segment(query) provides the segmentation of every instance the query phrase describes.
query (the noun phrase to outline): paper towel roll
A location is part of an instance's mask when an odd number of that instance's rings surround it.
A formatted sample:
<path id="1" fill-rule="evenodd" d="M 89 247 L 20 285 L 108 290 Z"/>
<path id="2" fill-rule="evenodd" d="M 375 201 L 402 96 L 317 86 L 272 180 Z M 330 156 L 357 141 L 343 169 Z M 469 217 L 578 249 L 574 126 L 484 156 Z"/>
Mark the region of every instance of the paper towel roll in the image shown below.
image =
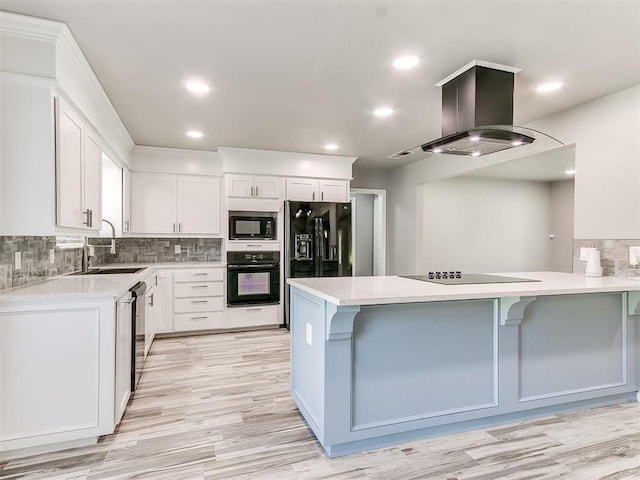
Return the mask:
<path id="1" fill-rule="evenodd" d="M 593 248 L 588 250 L 587 255 L 587 261 L 585 273 L 586 276 L 597 277 L 602 276 L 602 272 L 600 252 L 597 248 Z"/>

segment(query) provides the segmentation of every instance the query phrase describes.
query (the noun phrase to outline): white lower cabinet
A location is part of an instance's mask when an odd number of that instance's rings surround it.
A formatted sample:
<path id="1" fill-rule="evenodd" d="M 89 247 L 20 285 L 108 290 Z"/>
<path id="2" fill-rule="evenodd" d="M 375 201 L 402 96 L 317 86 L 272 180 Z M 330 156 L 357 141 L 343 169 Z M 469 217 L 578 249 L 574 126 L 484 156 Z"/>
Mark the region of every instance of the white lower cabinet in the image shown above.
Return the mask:
<path id="1" fill-rule="evenodd" d="M 204 268 L 177 270 L 173 270 L 173 326 L 175 332 L 181 332 L 229 328 L 224 313 L 224 281 L 225 267 L 211 267 Z"/>
<path id="2" fill-rule="evenodd" d="M 116 303 L 112 298 L 90 301 L 56 302 L 14 306 L 0 305 L 0 420 L 0 452 L 37 446 L 45 450 L 51 445 L 71 441 L 75 445 L 95 443 L 98 437 L 113 432 L 115 425 L 115 401 Z"/>
<path id="3" fill-rule="evenodd" d="M 244 307 L 234 307 L 228 309 L 228 318 L 229 328 L 239 328 L 261 326 L 275 326 L 279 325 L 278 316 L 278 305 L 265 305 L 267 306 Z"/>

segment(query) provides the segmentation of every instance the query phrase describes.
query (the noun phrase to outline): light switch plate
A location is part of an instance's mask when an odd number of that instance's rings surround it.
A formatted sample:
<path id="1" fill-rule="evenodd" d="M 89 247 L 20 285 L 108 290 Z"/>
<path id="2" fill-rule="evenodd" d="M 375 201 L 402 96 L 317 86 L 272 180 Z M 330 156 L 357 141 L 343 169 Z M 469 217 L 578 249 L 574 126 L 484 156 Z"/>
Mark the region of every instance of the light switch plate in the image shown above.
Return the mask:
<path id="1" fill-rule="evenodd" d="M 17 270 L 21 269 L 21 252 L 17 251 L 16 253 L 15 251 L 15 269 Z"/>
<path id="2" fill-rule="evenodd" d="M 308 323 L 306 323 L 306 340 L 307 344 L 311 346 L 312 344 L 312 326 Z"/>
<path id="3" fill-rule="evenodd" d="M 180 254 L 181 252 L 181 245 L 175 245 L 175 249 L 174 249 L 176 254 Z"/>

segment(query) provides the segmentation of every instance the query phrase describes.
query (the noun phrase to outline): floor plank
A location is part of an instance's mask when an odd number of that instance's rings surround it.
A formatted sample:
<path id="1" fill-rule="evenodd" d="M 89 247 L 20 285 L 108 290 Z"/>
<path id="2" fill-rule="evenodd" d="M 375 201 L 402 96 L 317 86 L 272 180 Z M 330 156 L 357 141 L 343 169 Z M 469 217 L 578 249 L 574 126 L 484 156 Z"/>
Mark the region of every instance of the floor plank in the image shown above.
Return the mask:
<path id="1" fill-rule="evenodd" d="M 289 394 L 289 335 L 284 329 L 160 339 L 154 342 L 137 392 L 116 432 L 102 438 L 97 445 L 0 462 L 0 479 L 54 479 L 58 480 L 139 479 L 203 480 L 242 479 L 288 480 L 339 479 L 521 480 L 532 479 L 609 480 L 640 479 L 640 403 L 631 403 L 554 416 L 420 441 L 335 459 L 327 458 L 299 413 Z"/>

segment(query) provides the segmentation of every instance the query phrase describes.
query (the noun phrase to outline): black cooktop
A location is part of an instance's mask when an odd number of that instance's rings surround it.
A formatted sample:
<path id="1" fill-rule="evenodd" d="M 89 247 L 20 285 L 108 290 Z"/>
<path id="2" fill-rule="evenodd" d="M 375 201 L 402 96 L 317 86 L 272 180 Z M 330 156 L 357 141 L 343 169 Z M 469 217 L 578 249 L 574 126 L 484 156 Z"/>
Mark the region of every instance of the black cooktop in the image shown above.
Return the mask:
<path id="1" fill-rule="evenodd" d="M 400 277 L 416 280 L 441 284 L 450 285 L 473 284 L 508 283 L 525 282 L 539 282 L 540 280 L 484 274 L 463 274 L 460 272 L 431 272 L 426 275 L 402 276 Z"/>

